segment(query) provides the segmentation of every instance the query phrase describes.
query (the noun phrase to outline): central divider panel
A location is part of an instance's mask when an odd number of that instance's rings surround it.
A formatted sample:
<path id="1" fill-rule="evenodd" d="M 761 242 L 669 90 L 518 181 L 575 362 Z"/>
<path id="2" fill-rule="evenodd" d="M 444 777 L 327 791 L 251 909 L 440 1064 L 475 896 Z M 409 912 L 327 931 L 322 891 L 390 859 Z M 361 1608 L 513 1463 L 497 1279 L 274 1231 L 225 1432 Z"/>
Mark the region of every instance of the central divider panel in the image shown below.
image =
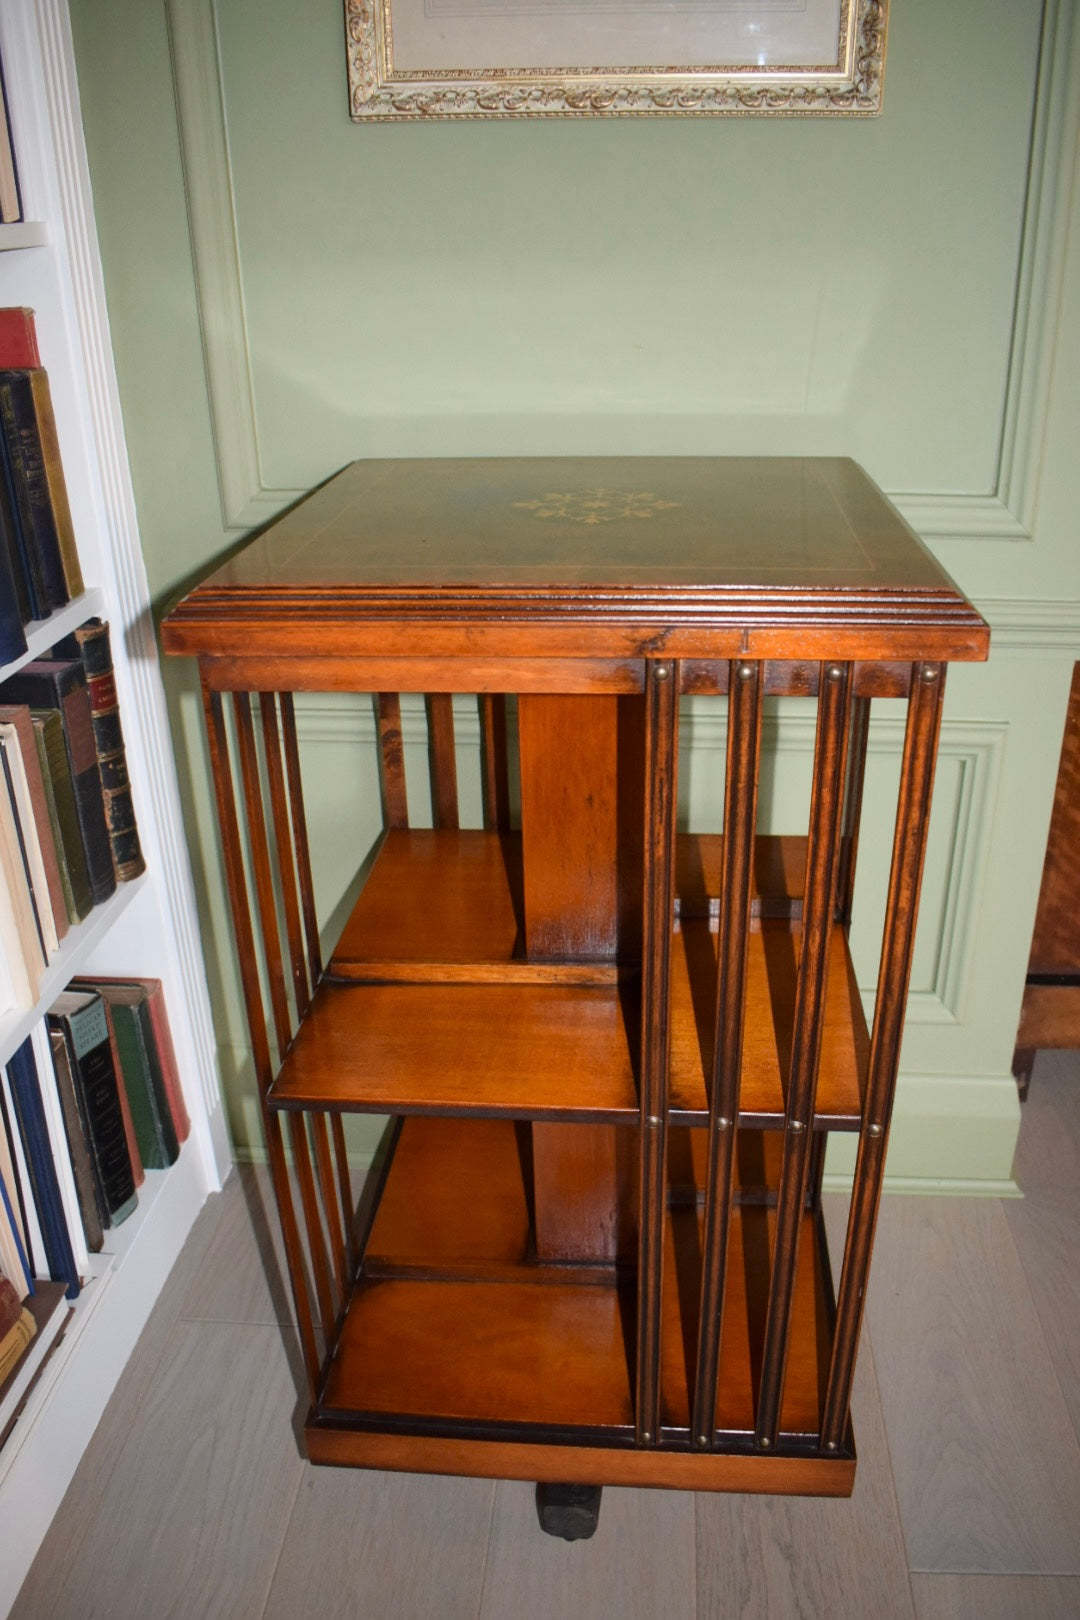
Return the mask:
<path id="1" fill-rule="evenodd" d="M 522 694 L 518 699 L 525 957 L 529 962 L 639 965 L 641 952 L 644 726 L 644 699 L 637 697 Z M 632 1261 L 636 1245 L 634 1210 L 637 1176 L 636 1131 L 600 1125 L 564 1125 L 533 1123 L 536 1258 L 598 1264 Z M 629 1016 L 636 1021 L 636 1002 L 630 1002 Z M 631 1034 L 629 1052 L 636 1052 L 637 1039 Z"/>

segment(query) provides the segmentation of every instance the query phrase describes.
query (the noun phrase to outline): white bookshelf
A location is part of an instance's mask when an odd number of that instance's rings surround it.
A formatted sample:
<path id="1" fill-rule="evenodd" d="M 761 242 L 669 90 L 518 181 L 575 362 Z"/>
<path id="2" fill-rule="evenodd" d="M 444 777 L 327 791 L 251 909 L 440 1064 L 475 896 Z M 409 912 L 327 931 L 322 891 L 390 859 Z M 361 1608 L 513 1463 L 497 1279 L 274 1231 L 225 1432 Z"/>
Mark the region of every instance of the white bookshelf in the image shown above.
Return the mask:
<path id="1" fill-rule="evenodd" d="M 0 1458 L 0 1616 L 6 1615 L 206 1195 L 220 1186 L 230 1161 L 194 902 L 112 358 L 65 0 L 5 0 L 0 7 L 0 41 L 23 199 L 31 225 L 0 227 L 0 304 L 34 308 L 41 356 L 49 376 L 66 479 L 87 593 L 28 632 L 29 652 L 0 673 L 7 675 L 94 613 L 108 620 L 135 807 L 148 871 L 71 930 L 46 974 L 37 1007 L 0 1013 L 0 1059 L 4 1064 L 41 1019 L 54 994 L 76 973 L 133 972 L 162 979 L 192 1130 L 176 1164 L 166 1172 L 148 1172 L 135 1215 L 107 1235 L 105 1252 L 89 1257 L 88 1278 L 64 1337 L 35 1382 Z"/>

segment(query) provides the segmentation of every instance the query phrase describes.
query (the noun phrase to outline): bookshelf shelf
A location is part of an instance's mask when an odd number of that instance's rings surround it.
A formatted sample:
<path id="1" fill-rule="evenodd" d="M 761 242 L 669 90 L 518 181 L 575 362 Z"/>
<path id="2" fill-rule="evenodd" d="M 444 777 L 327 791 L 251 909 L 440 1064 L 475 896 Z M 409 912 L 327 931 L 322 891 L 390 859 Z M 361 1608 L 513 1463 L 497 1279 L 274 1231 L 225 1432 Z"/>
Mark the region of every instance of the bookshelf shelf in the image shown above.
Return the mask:
<path id="1" fill-rule="evenodd" d="M 27 651 L 16 659 L 0 667 L 0 682 L 14 674 L 28 662 L 46 655 L 51 647 L 91 617 L 103 615 L 107 610 L 107 597 L 99 588 L 90 588 L 77 598 L 55 611 L 48 619 L 33 621 L 26 627 Z"/>
<path id="2" fill-rule="evenodd" d="M 15 251 L 27 248 L 43 246 L 48 242 L 48 231 L 45 223 L 36 221 L 25 221 L 14 223 L 0 224 L 0 252 Z"/>
<path id="3" fill-rule="evenodd" d="M 0 1616 L 8 1611 L 207 1193 L 220 1186 L 230 1158 L 216 1070 L 215 1049 L 188 861 L 109 337 L 66 0 L 13 0 L 0 8 L 0 50 L 23 203 L 36 224 L 0 226 L 0 307 L 31 311 L 47 378 L 81 574 L 88 588 L 47 618 L 26 626 L 27 651 L 0 669 L 0 679 L 13 675 L 93 617 L 108 625 L 116 693 L 145 872 L 126 881 L 67 932 L 44 972 L 35 1007 L 0 1012 L 0 1060 L 6 1064 L 29 1037 L 34 1057 L 45 1129 L 44 1153 L 51 1154 L 60 1194 L 49 1210 L 66 1225 L 82 1286 L 61 1342 L 48 1358 L 0 1452 Z M 192 1129 L 168 1171 L 147 1170 L 134 1214 L 105 1233 L 105 1248 L 88 1255 L 59 1089 L 52 1082 L 52 1054 L 44 1017 L 57 994 L 77 975 L 137 975 L 159 982 L 175 1049 L 177 1082 Z M 26 1178 L 30 1151 L 15 1141 L 14 1172 Z M 35 1245 L 35 1263 L 44 1264 L 44 1245 Z"/>

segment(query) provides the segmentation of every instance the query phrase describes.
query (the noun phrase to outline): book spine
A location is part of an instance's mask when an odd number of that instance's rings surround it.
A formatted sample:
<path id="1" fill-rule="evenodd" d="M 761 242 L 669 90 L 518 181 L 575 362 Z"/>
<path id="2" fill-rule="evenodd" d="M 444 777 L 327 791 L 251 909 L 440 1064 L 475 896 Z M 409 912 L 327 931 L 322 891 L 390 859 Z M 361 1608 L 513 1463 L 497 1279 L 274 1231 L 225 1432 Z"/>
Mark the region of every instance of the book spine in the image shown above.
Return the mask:
<path id="1" fill-rule="evenodd" d="M 27 651 L 27 644 L 19 602 L 12 560 L 5 537 L 0 536 L 0 665 L 11 662 Z"/>
<path id="2" fill-rule="evenodd" d="M 32 1042 L 28 1037 L 7 1066 L 16 1113 L 32 1184 L 32 1191 L 41 1224 L 47 1266 L 52 1279 L 66 1283 L 68 1298 L 76 1298 L 81 1287 L 63 1211 L 63 1205 L 42 1104 Z"/>
<path id="3" fill-rule="evenodd" d="M 107 1212 L 101 1209 L 88 1140 L 88 1127 L 80 1109 L 78 1094 L 71 1068 L 70 1056 L 63 1034 L 52 1029 L 50 1037 L 54 1071 L 64 1122 L 65 1133 L 78 1197 L 80 1213 L 88 1250 L 98 1252 L 103 1248 Z"/>
<path id="4" fill-rule="evenodd" d="M 75 631 L 74 636 L 85 671 L 112 860 L 118 881 L 129 881 L 145 870 L 136 821 L 115 681 L 109 625 L 96 617 Z"/>
<path id="5" fill-rule="evenodd" d="M 101 997 L 109 1036 L 110 1048 L 124 1128 L 126 1142 L 135 1188 L 141 1187 L 145 1180 L 145 1169 L 140 1149 L 127 1088 L 124 1082 L 121 1055 L 114 1021 L 108 1001 Z M 97 994 L 97 985 L 94 989 Z"/>
<path id="6" fill-rule="evenodd" d="M 49 1031 L 59 1030 L 67 1042 L 73 1078 L 80 1094 L 82 1116 L 85 1122 L 100 1202 L 111 1224 L 118 1224 L 135 1209 L 136 1194 L 126 1142 L 116 1076 L 109 1043 L 108 1028 L 100 998 L 95 998 L 84 1007 L 70 1012 L 49 1012 Z"/>
<path id="7" fill-rule="evenodd" d="M 57 711 L 31 711 L 31 718 L 50 818 L 53 824 L 65 904 L 72 922 L 82 921 L 93 908 L 93 895 L 90 885 L 61 718 Z"/>
<path id="8" fill-rule="evenodd" d="M 0 725 L 9 724 L 14 727 L 45 874 L 45 879 L 54 927 L 59 940 L 67 934 L 70 920 L 60 872 L 60 857 L 58 832 L 50 809 L 30 712 L 26 705 L 14 706 L 0 706 Z"/>
<path id="9" fill-rule="evenodd" d="M 28 373 L 38 430 L 46 486 L 58 543 L 63 577 L 69 600 L 81 595 L 85 587 L 77 548 L 48 377 L 44 369 L 36 368 Z"/>
<path id="10" fill-rule="evenodd" d="M 18 578 L 22 583 L 24 597 L 19 606 L 25 622 L 43 619 L 52 611 L 41 561 L 33 538 L 33 520 L 24 483 L 20 481 L 16 464 L 13 460 L 8 425 L 5 418 L 4 397 L 0 390 L 0 481 L 3 485 L 3 504 L 11 554 Z"/>
<path id="11" fill-rule="evenodd" d="M 25 368 L 38 368 L 41 364 L 33 310 L 24 306 L 0 307 L 0 369 Z"/>
<path id="12" fill-rule="evenodd" d="M 27 370 L 0 371 L 0 421 L 7 444 L 14 490 L 28 549 L 36 553 L 48 611 L 62 606 L 70 599 L 65 574 L 30 375 Z"/>
<path id="13" fill-rule="evenodd" d="M 14 610 L 17 614 L 20 626 L 24 628 L 34 617 L 32 596 L 13 506 L 5 453 L 0 441 L 0 550 L 6 559 L 5 580 L 9 571 L 14 599 Z"/>
<path id="14" fill-rule="evenodd" d="M 155 1043 L 160 1063 L 164 1087 L 178 1143 L 183 1145 L 190 1133 L 191 1124 L 184 1098 L 165 1004 L 164 991 L 161 981 L 144 981 L 148 991 L 148 1006 Z"/>

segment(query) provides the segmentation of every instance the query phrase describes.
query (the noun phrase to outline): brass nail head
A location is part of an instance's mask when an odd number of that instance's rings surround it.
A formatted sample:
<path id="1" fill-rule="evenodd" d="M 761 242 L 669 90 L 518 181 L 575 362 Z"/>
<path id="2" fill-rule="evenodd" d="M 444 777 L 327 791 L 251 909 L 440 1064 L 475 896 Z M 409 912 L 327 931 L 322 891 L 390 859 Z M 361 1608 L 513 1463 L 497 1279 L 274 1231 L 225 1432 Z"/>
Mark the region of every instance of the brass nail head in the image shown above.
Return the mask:
<path id="1" fill-rule="evenodd" d="M 654 671 L 655 679 L 663 679 L 667 678 L 670 672 L 668 666 L 664 664 L 656 664 Z"/>
<path id="2" fill-rule="evenodd" d="M 800 1134 L 804 1131 L 805 1127 L 803 1122 L 796 1120 L 791 1120 L 789 1127 L 793 1134 Z"/>
<path id="3" fill-rule="evenodd" d="M 828 667 L 827 673 L 830 680 L 837 681 L 843 677 L 843 670 L 841 666 L 835 664 Z"/>
<path id="4" fill-rule="evenodd" d="M 725 1131 L 730 1128 L 731 1120 L 725 1117 L 721 1116 L 716 1119 L 716 1127 L 718 1131 Z"/>
<path id="5" fill-rule="evenodd" d="M 760 1447 L 763 1449 L 769 1449 L 771 1446 L 771 1440 L 767 1437 L 762 1437 L 760 1441 Z"/>
<path id="6" fill-rule="evenodd" d="M 869 1135 L 873 1137 L 881 1137 L 883 1130 L 881 1123 L 870 1123 L 867 1128 Z"/>
<path id="7" fill-rule="evenodd" d="M 835 1452 L 837 1449 L 837 1444 L 834 1440 L 826 1443 L 825 1449 L 830 1452 Z"/>
<path id="8" fill-rule="evenodd" d="M 939 671 L 937 666 L 931 665 L 924 665 L 922 672 L 922 677 L 924 681 L 931 683 L 937 679 Z"/>
<path id="9" fill-rule="evenodd" d="M 746 680 L 752 678 L 755 672 L 754 666 L 750 664 L 741 664 L 738 671 L 740 679 Z"/>

